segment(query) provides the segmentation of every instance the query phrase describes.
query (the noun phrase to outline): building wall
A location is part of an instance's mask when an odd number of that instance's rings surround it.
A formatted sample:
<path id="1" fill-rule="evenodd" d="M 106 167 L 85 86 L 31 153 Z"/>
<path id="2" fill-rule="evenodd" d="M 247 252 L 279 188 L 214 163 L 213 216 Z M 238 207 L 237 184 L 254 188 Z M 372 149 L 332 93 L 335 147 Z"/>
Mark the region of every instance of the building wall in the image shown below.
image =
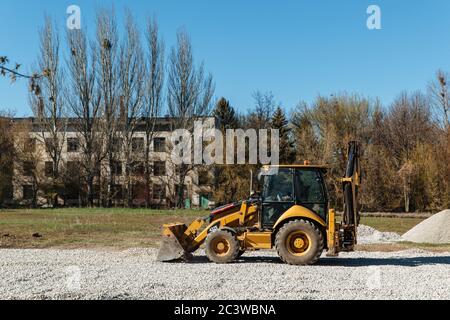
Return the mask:
<path id="1" fill-rule="evenodd" d="M 154 134 L 150 151 L 150 158 L 152 162 L 159 161 L 165 162 L 165 174 L 162 176 L 156 176 L 153 172 L 152 177 L 153 186 L 162 186 L 166 196 L 163 200 L 154 200 L 152 204 L 156 206 L 167 207 L 173 202 L 177 184 L 179 179 L 176 173 L 176 166 L 171 159 L 170 150 L 170 139 L 172 131 L 165 131 L 159 131 Z M 38 181 L 40 186 L 51 179 L 45 176 L 45 163 L 53 161 L 45 149 L 44 139 L 50 137 L 48 133 L 43 133 L 36 129 L 29 133 L 30 138 L 34 138 L 36 142 L 34 157 L 39 160 L 35 171 L 34 177 L 26 176 L 24 170 L 23 162 L 15 162 L 14 167 L 13 192 L 14 200 L 18 203 L 24 205 L 31 203 L 31 200 L 24 199 L 24 191 L 28 192 L 34 181 Z M 199 185 L 199 178 L 198 169 L 190 172 L 185 180 L 186 190 L 186 197 L 193 206 L 200 206 L 202 198 L 207 197 L 212 191 L 211 184 Z M 69 161 L 79 161 L 81 149 L 76 152 L 68 152 L 68 139 L 81 139 L 77 132 L 69 129 L 63 134 L 65 135 L 62 148 L 60 170 L 63 171 Z M 125 185 L 125 176 L 124 155 L 119 155 L 117 160 L 121 162 L 122 174 L 115 175 L 115 185 Z M 166 152 L 156 152 L 154 144 L 155 138 L 165 138 Z M 45 206 L 48 202 L 48 195 L 42 189 L 38 191 L 37 206 Z M 203 124 L 204 128 L 214 128 L 216 124 L 215 118 L 205 118 Z M 105 178 L 109 172 L 109 166 L 107 161 L 102 162 L 101 175 Z M 79 199 L 65 199 L 66 205 L 79 205 Z M 144 178 L 133 174 L 132 179 L 135 184 L 144 182 Z M 145 132 L 136 132 L 133 137 L 136 138 L 145 138 Z M 133 200 L 135 206 L 143 205 L 142 198 Z M 113 201 L 115 205 L 119 206 L 124 204 L 124 200 L 117 199 Z M 136 152 L 136 159 L 143 159 L 143 152 Z M 94 184 L 100 184 L 97 178 Z M 58 201 L 62 204 L 64 201 L 61 199 Z"/>

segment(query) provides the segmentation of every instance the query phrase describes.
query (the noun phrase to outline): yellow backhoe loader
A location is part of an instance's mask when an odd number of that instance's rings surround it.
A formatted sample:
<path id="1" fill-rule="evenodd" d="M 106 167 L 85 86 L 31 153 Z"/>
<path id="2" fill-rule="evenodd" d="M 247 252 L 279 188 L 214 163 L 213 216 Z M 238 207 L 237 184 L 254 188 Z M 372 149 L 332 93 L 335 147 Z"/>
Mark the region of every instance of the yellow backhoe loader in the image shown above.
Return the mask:
<path id="1" fill-rule="evenodd" d="M 270 249 L 275 248 L 283 262 L 294 265 L 308 265 L 317 262 L 323 251 L 327 249 L 327 255 L 336 256 L 342 251 L 352 251 L 357 241 L 357 226 L 359 222 L 358 201 L 358 188 L 360 181 L 359 147 L 356 142 L 350 142 L 345 176 L 341 179 L 344 198 L 344 210 L 341 223 L 336 222 L 335 210 L 329 208 L 327 188 L 324 178 L 326 166 L 311 165 L 307 163 L 300 165 L 263 166 L 259 175 L 262 193 L 252 196 L 247 200 L 223 206 L 213 210 L 207 218 L 194 220 L 189 226 L 179 223 L 163 225 L 163 240 L 157 257 L 158 261 L 188 260 L 193 252 L 204 244 L 206 254 L 210 261 L 217 263 L 227 263 L 231 262 L 248 250 Z"/>

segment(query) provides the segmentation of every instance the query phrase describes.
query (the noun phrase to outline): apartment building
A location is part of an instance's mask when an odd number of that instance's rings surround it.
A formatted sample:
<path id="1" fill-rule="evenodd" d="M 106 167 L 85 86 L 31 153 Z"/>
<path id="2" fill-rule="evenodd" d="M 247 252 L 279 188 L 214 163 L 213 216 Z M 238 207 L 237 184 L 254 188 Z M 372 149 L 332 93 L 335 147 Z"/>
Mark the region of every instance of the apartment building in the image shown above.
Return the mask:
<path id="1" fill-rule="evenodd" d="M 96 172 L 93 186 L 94 204 L 102 206 L 107 197 L 112 200 L 112 206 L 122 206 L 126 204 L 126 199 L 130 192 L 128 187 L 131 183 L 131 192 L 132 206 L 145 206 L 166 208 L 175 206 L 180 193 L 179 172 L 179 167 L 171 158 L 171 135 L 175 128 L 176 121 L 168 117 L 156 118 L 150 144 L 151 184 L 149 190 L 146 186 L 144 175 L 145 170 L 144 161 L 146 147 L 145 130 L 145 119 L 140 119 L 133 135 L 131 144 L 133 159 L 133 163 L 126 168 L 122 145 L 123 141 L 119 131 L 114 143 L 116 154 L 112 167 L 106 159 L 101 162 Z M 12 202 L 18 205 L 27 205 L 34 202 L 38 206 L 48 206 L 57 201 L 60 205 L 75 206 L 86 204 L 86 186 L 82 178 L 83 168 L 80 161 L 83 155 L 83 142 L 78 130 L 75 130 L 77 119 L 67 119 L 66 129 L 58 139 L 61 146 L 61 163 L 56 168 L 46 147 L 49 143 L 50 133 L 44 131 L 38 120 L 34 118 L 16 118 L 12 120 L 17 123 L 28 123 L 30 128 L 26 139 L 18 142 L 17 149 L 21 150 L 23 156 L 13 164 L 13 174 L 11 190 Z M 211 168 L 198 166 L 190 170 L 184 181 L 183 196 L 183 204 L 187 207 L 208 207 L 213 205 L 211 197 L 213 174 Z M 54 170 L 58 170 L 59 174 L 64 176 L 64 180 L 57 190 L 50 187 Z M 202 121 L 204 129 L 217 127 L 216 119 L 212 117 L 204 117 Z M 107 179 L 112 168 L 113 185 Z M 129 174 L 125 174 L 128 167 Z"/>

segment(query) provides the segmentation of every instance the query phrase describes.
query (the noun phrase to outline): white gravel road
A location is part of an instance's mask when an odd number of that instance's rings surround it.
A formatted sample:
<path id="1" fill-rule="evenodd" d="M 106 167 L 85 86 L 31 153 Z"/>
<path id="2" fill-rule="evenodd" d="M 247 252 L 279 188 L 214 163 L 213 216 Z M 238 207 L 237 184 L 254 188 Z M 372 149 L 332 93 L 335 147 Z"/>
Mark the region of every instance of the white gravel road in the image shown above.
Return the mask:
<path id="1" fill-rule="evenodd" d="M 211 264 L 200 252 L 191 263 L 155 263 L 156 249 L 132 249 L 124 251 L 90 250 L 24 250 L 2 249 L 0 253 L 0 299 L 412 299 L 450 299 L 450 253 L 434 253 L 418 250 L 385 253 L 377 252 L 365 252 L 343 253 L 337 258 L 322 257 L 318 265 L 305 267 L 291 266 L 281 263 L 274 251 L 263 251 L 244 254 L 236 263 L 225 265 Z"/>

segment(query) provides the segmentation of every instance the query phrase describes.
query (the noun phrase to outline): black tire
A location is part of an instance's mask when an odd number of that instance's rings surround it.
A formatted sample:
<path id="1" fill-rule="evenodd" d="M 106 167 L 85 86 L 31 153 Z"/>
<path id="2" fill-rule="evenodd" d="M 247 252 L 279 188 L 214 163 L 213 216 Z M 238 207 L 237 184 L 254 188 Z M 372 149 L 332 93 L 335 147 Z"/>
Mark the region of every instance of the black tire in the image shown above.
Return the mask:
<path id="1" fill-rule="evenodd" d="M 324 243 L 322 234 L 318 228 L 312 223 L 306 220 L 294 220 L 287 223 L 280 228 L 276 235 L 275 246 L 279 256 L 284 262 L 293 265 L 311 265 L 317 262 L 321 255 L 324 247 Z"/>
<path id="2" fill-rule="evenodd" d="M 234 261 L 237 257 L 239 253 L 240 246 L 238 241 L 235 235 L 231 231 L 225 230 L 219 230 L 211 233 L 207 236 L 205 246 L 206 255 L 210 261 L 221 264 L 226 263 Z"/>

